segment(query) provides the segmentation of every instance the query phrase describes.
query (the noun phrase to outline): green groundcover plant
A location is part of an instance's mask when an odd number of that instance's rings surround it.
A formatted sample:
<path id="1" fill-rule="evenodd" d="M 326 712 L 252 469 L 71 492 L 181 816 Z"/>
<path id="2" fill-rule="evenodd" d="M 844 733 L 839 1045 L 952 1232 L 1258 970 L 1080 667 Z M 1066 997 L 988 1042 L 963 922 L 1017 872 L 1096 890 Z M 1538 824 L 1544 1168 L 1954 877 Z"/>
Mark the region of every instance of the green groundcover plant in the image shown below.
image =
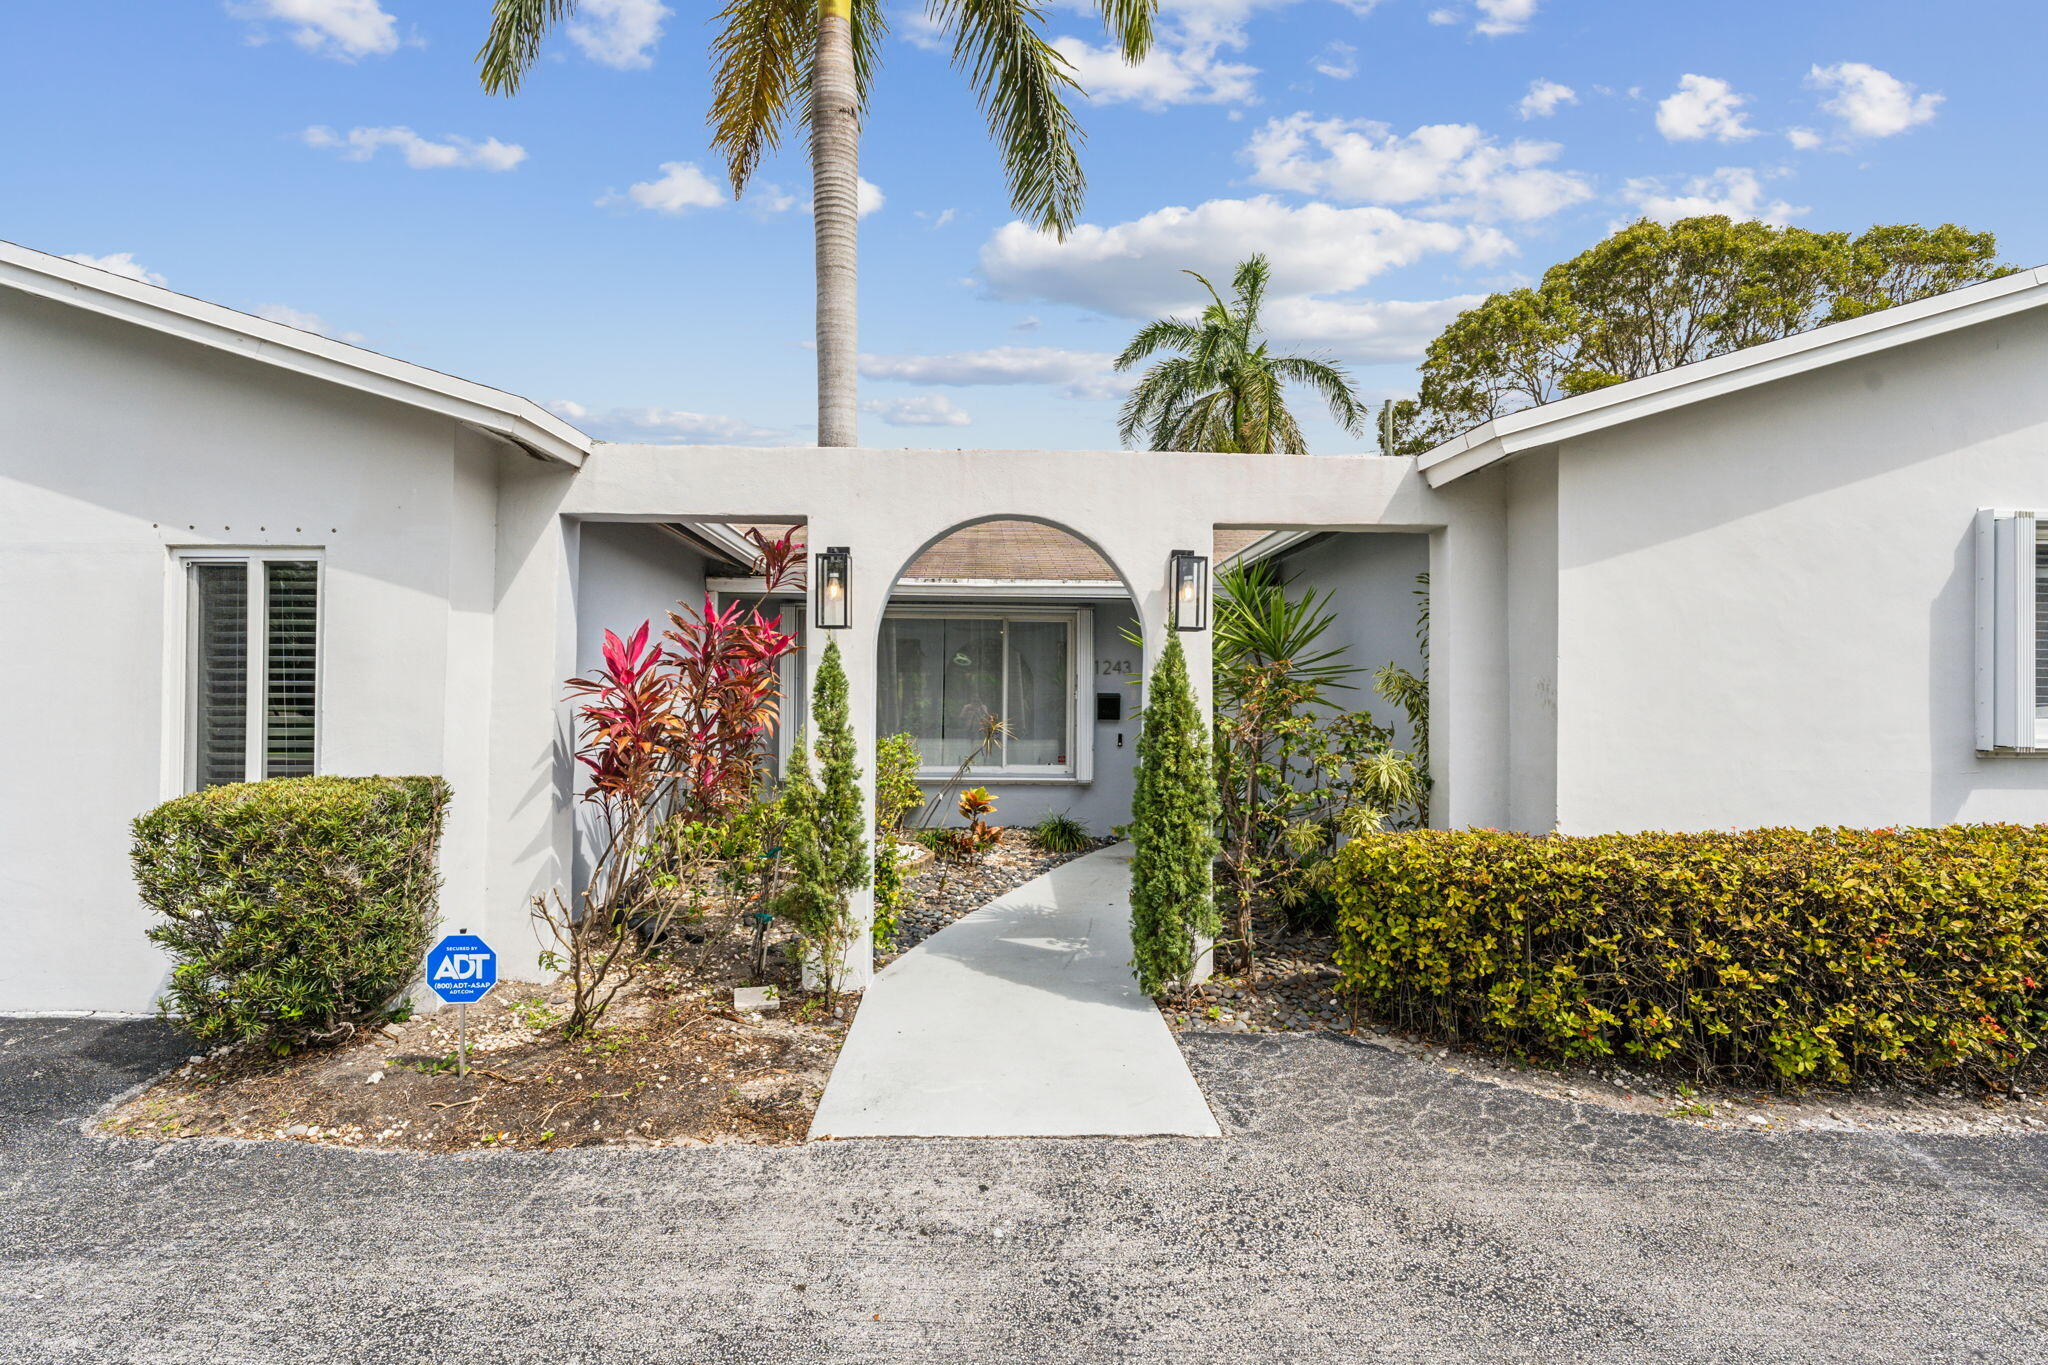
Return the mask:
<path id="1" fill-rule="evenodd" d="M 168 951 L 173 965 L 161 1010 L 204 1043 L 260 1043 L 280 1053 L 308 1044 L 337 1041 L 396 1016 L 400 995 L 415 981 L 438 919 L 437 852 L 450 788 L 438 777 L 307 777 L 220 786 L 170 800 L 133 821 L 132 863 L 142 899 L 161 918 L 147 936 Z"/>
<path id="2" fill-rule="evenodd" d="M 1923 1077 L 1960 1070 L 1989 1078 L 2038 1062 L 2048 1002 L 2048 826 L 1979 825 L 1923 829 L 1827 829 L 1541 838 L 1487 830 L 1374 833 L 1350 841 L 1327 873 L 1340 907 L 1338 961 L 1345 987 L 1383 1019 L 1444 1038 L 1486 1041 L 1546 1061 L 1626 1056 L 1673 1063 L 1714 1078 L 1790 1082 Z"/>

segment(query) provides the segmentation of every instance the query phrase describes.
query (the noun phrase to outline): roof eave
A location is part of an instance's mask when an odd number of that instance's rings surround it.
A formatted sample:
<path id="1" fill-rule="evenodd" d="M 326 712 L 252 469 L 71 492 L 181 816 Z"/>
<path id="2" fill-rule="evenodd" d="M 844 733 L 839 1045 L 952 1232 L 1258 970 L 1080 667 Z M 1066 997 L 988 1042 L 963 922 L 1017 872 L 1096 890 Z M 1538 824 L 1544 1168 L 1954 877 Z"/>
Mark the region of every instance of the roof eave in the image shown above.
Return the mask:
<path id="1" fill-rule="evenodd" d="M 1710 399 L 2048 304 L 2048 267 L 2037 268 L 1691 364 L 1497 418 L 1444 443 L 1419 457 L 1418 467 L 1433 488 L 1519 454 Z"/>
<path id="2" fill-rule="evenodd" d="M 526 399 L 328 338 L 10 243 L 0 242 L 0 286 L 5 286 L 330 383 L 430 411 L 520 445 L 539 456 L 573 467 L 582 466 L 591 442 L 575 428 Z"/>

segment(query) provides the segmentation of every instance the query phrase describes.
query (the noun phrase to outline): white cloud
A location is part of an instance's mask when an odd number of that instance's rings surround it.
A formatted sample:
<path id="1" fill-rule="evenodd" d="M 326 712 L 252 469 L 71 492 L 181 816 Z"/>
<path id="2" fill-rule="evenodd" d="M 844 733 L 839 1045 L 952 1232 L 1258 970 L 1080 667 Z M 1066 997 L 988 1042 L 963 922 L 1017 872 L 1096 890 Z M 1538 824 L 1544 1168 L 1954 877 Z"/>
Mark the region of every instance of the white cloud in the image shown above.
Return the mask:
<path id="1" fill-rule="evenodd" d="M 1481 17 L 1474 27 L 1476 32 L 1488 36 L 1499 36 L 1521 32 L 1528 26 L 1538 6 L 1538 0 L 1475 0 Z"/>
<path id="2" fill-rule="evenodd" d="M 863 401 L 862 410 L 878 416 L 887 424 L 895 426 L 924 427 L 942 426 L 961 427 L 971 424 L 971 415 L 956 406 L 944 395 L 920 395 L 907 398 Z"/>
<path id="3" fill-rule="evenodd" d="M 1429 125 L 1398 135 L 1386 124 L 1360 120 L 1317 120 L 1304 113 L 1286 118 L 1269 120 L 1252 138 L 1245 151 L 1255 184 L 1362 203 L 1425 205 L 1421 211 L 1431 215 L 1528 220 L 1543 217 L 1591 197 L 1593 189 L 1582 175 L 1547 168 L 1561 150 L 1557 143 L 1519 140 L 1503 145 L 1472 124 Z"/>
<path id="4" fill-rule="evenodd" d="M 652 64 L 652 49 L 658 44 L 671 11 L 658 0 L 582 0 L 577 10 L 578 20 L 566 30 L 570 39 L 585 56 L 603 65 L 622 70 L 646 68 Z"/>
<path id="5" fill-rule="evenodd" d="M 1504 36 L 1524 31 L 1534 16 L 1540 0 L 1476 0 L 1477 14 L 1473 21 L 1473 32 L 1490 37 Z M 1445 6 L 1430 10 L 1427 15 L 1428 23 L 1441 26 L 1457 25 L 1465 20 L 1465 11 L 1455 6 Z"/>
<path id="6" fill-rule="evenodd" d="M 388 55 L 400 45 L 394 17 L 382 9 L 378 0 L 244 0 L 226 5 L 230 15 L 260 23 L 264 34 L 272 22 L 286 26 L 290 40 L 306 51 L 346 62 L 370 55 Z"/>
<path id="7" fill-rule="evenodd" d="M 121 277 L 158 286 L 165 286 L 168 282 L 166 277 L 145 267 L 135 260 L 133 253 L 119 252 L 101 256 L 82 253 L 66 254 L 64 259 L 96 268 Z"/>
<path id="8" fill-rule="evenodd" d="M 1358 72 L 1357 53 L 1358 49 L 1350 43 L 1332 40 L 1309 63 L 1313 70 L 1331 79 L 1348 80 L 1354 77 Z"/>
<path id="9" fill-rule="evenodd" d="M 1104 103 L 1134 102 L 1151 111 L 1175 105 L 1249 103 L 1257 98 L 1253 81 L 1259 69 L 1250 65 L 1222 60 L 1214 43 L 1160 43 L 1139 64 L 1126 64 L 1118 48 L 1093 45 L 1073 37 L 1058 37 L 1051 45 L 1072 66 L 1075 79 L 1093 101 Z"/>
<path id="10" fill-rule="evenodd" d="M 918 48 L 930 52 L 950 52 L 952 44 L 944 29 L 922 5 L 915 8 L 901 10 L 890 16 L 891 26 L 896 35 Z"/>
<path id="11" fill-rule="evenodd" d="M 1193 208 L 1169 207 L 1112 227 L 1081 223 L 1062 241 L 1015 220 L 994 233 L 980 251 L 981 270 L 992 292 L 1003 298 L 1071 304 L 1115 316 L 1132 318 L 1190 309 L 1204 299 L 1199 286 L 1182 271 L 1193 269 L 1223 280 L 1253 248 L 1264 251 L 1272 265 L 1272 296 L 1339 294 L 1356 289 L 1383 272 L 1435 254 L 1459 254 L 1468 262 L 1491 261 L 1514 248 L 1497 230 L 1410 218 L 1383 207 L 1342 208 L 1320 203 L 1292 207 L 1270 196 L 1209 201 Z"/>
<path id="12" fill-rule="evenodd" d="M 728 195 L 693 163 L 665 162 L 660 165 L 661 176 L 655 180 L 633 183 L 623 195 L 609 190 L 595 202 L 600 206 L 629 205 L 669 215 L 681 215 L 693 209 L 722 207 L 728 202 Z M 772 211 L 793 206 L 795 200 L 769 185 L 764 191 L 771 197 L 765 207 Z"/>
<path id="13" fill-rule="evenodd" d="M 543 404 L 550 411 L 601 439 L 624 441 L 677 440 L 690 443 L 731 444 L 778 444 L 790 439 L 787 431 L 761 427 L 733 417 L 654 407 L 621 407 L 596 411 L 570 400 L 557 400 Z"/>
<path id="14" fill-rule="evenodd" d="M 863 354 L 859 359 L 859 373 L 866 378 L 945 386 L 974 386 L 1034 384 L 1075 384 L 1089 381 L 1108 373 L 1113 357 L 1110 353 L 1069 350 L 1055 347 L 1000 346 L 983 350 L 932 354 Z"/>
<path id="15" fill-rule="evenodd" d="M 385 146 L 397 149 L 412 169 L 472 168 L 496 172 L 510 171 L 525 159 L 526 153 L 522 145 L 504 143 L 494 137 L 479 141 L 451 134 L 439 141 L 428 139 L 403 126 L 352 128 L 344 137 L 326 126 L 308 127 L 301 136 L 308 147 L 340 149 L 345 160 L 367 161 Z"/>
<path id="16" fill-rule="evenodd" d="M 624 193 L 609 189 L 595 201 L 599 207 L 630 206 L 677 217 L 698 209 L 726 208 L 732 201 L 725 188 L 692 162 L 663 162 L 659 168 L 662 174 L 654 180 L 632 183 Z M 759 213 L 772 215 L 794 210 L 810 213 L 812 206 L 774 183 L 756 185 L 743 202 L 743 206 Z M 862 177 L 857 186 L 858 215 L 863 218 L 880 209 L 887 200 L 881 189 Z"/>
<path id="17" fill-rule="evenodd" d="M 864 177 L 859 177 L 857 185 L 857 216 L 863 218 L 881 210 L 886 205 L 886 196 L 882 190 Z"/>
<path id="18" fill-rule="evenodd" d="M 1825 138 L 1817 131 L 1810 128 L 1795 126 L 1785 129 L 1785 135 L 1789 143 L 1797 150 L 1813 150 L 1823 145 Z"/>
<path id="19" fill-rule="evenodd" d="M 1522 120 L 1551 117 L 1561 106 L 1578 104 L 1577 94 L 1571 87 L 1545 78 L 1539 78 L 1531 82 L 1527 92 L 1516 108 Z"/>
<path id="20" fill-rule="evenodd" d="M 1781 199 L 1768 199 L 1762 176 L 1750 168 L 1724 167 L 1704 176 L 1690 177 L 1679 192 L 1670 192 L 1662 179 L 1651 177 L 1631 179 L 1624 186 L 1623 197 L 1648 217 L 1666 222 L 1692 216 L 1721 215 L 1782 226 L 1792 218 L 1810 212 L 1809 207 L 1792 205 Z"/>
<path id="21" fill-rule="evenodd" d="M 250 310 L 255 316 L 290 327 L 328 337 L 354 345 L 361 345 L 366 339 L 360 332 L 338 331 L 329 326 L 319 315 L 277 303 L 263 303 L 256 305 Z"/>
<path id="22" fill-rule="evenodd" d="M 1821 107 L 1838 118 L 1849 136 L 1869 138 L 1890 137 L 1933 119 L 1945 96 L 1936 93 L 1918 94 L 1915 86 L 1864 63 L 1846 62 L 1824 67 L 1815 64 L 1808 74 L 1807 85 L 1830 94 Z"/>
<path id="23" fill-rule="evenodd" d="M 1485 295 L 1473 294 L 1428 301 L 1367 300 L 1354 301 L 1304 297 L 1274 299 L 1267 311 L 1267 327 L 1274 337 L 1285 342 L 1329 348 L 1361 363 L 1412 360 L 1460 312 L 1483 302 Z"/>
<path id="24" fill-rule="evenodd" d="M 1758 130 L 1748 125 L 1741 109 L 1747 98 L 1739 94 L 1725 80 L 1688 73 L 1682 76 L 1678 89 L 1658 104 L 1656 126 L 1668 141 L 1690 141 L 1711 138 L 1725 142 L 1756 136 Z"/>

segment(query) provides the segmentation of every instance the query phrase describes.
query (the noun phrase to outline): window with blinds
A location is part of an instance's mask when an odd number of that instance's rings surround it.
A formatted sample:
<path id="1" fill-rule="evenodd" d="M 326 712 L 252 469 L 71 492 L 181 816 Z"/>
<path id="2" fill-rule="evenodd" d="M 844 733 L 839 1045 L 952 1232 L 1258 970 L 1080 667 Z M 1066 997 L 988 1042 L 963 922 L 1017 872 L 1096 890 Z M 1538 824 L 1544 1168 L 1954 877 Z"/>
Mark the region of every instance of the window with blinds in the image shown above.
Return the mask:
<path id="1" fill-rule="evenodd" d="M 976 772 L 991 777 L 1045 778 L 1086 776 L 1077 740 L 1093 740 L 1077 719 L 1076 693 L 1092 662 L 1077 668 L 1076 651 L 1085 646 L 1083 623 L 1093 620 L 1086 613 L 956 612 L 944 608 L 888 610 L 882 626 L 878 666 L 879 720 L 882 734 L 908 733 L 915 739 L 926 775 L 949 774 L 971 757 Z"/>
<path id="2" fill-rule="evenodd" d="M 318 670 L 319 565 L 314 559 L 210 556 L 186 561 L 188 610 L 187 758 L 188 786 L 194 789 L 266 778 L 310 775 L 315 771 Z"/>
<path id="3" fill-rule="evenodd" d="M 2035 594 L 2033 603 L 2034 615 L 2034 700 L 2037 720 L 2048 720 L 2048 541 L 2036 540 L 2034 555 Z"/>
<path id="4" fill-rule="evenodd" d="M 2016 753 L 2048 755 L 2048 542 L 2048 525 L 2032 510 L 1980 509 L 1975 526 L 1975 661 L 1976 749 L 1981 753 Z"/>

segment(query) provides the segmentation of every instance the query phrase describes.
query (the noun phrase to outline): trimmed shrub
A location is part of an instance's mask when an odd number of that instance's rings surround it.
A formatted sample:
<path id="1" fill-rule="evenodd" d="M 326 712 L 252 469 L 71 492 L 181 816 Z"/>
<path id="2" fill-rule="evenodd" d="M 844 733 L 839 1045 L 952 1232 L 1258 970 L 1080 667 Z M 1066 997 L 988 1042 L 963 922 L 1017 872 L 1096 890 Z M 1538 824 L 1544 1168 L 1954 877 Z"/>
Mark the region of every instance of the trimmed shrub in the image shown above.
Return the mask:
<path id="1" fill-rule="evenodd" d="M 1924 1077 L 1961 1068 L 1980 1075 L 2016 1071 L 2036 1055 L 2048 1015 L 2048 826 L 1985 825 L 1921 829 L 1828 829 L 1542 838 L 1491 831 L 1364 834 L 1340 851 L 1326 875 L 1340 906 L 1338 960 L 1345 986 L 1383 1019 L 1444 1038 L 1481 1040 L 1541 1060 L 1583 1060 L 1627 1056 L 1679 1065 L 1703 1075 L 1770 1082 Z"/>
<path id="2" fill-rule="evenodd" d="M 416 980 L 438 919 L 436 862 L 449 788 L 439 777 L 305 777 L 215 787 L 164 803 L 133 821 L 132 863 L 142 899 L 163 919 L 147 935 L 173 958 L 170 981 L 159 1008 L 204 1043 L 260 1042 L 275 1051 L 336 1040 L 392 1018 L 398 997 Z"/>
<path id="3" fill-rule="evenodd" d="M 1134 966 L 1143 991 L 1156 995 L 1189 979 L 1196 964 L 1195 939 L 1214 937 L 1220 924 L 1213 896 L 1212 867 L 1218 854 L 1216 830 L 1220 812 L 1208 726 L 1195 702 L 1179 637 L 1170 636 L 1148 683 L 1138 742 L 1131 839 L 1134 846 L 1130 895 Z"/>
<path id="4" fill-rule="evenodd" d="M 876 837 L 874 868 L 874 940 L 877 947 L 886 947 L 893 941 L 899 915 L 908 898 L 907 883 L 896 841 L 906 817 L 923 805 L 924 795 L 915 778 L 922 761 L 913 736 L 903 733 L 881 738 L 878 742 L 875 805 Z"/>

